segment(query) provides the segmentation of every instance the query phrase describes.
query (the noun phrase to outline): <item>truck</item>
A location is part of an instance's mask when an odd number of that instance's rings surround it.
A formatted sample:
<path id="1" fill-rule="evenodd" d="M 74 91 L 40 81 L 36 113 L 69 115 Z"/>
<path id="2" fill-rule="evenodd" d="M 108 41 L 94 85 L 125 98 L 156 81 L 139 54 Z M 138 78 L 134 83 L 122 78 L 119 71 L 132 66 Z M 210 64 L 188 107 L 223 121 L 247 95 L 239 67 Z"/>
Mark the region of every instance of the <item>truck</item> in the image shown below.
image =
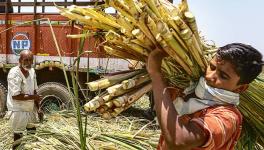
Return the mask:
<path id="1" fill-rule="evenodd" d="M 74 59 L 76 58 L 80 43 L 80 39 L 76 39 L 68 38 L 67 35 L 78 34 L 82 31 L 78 26 L 78 22 L 72 21 L 60 15 L 58 11 L 52 12 L 52 10 L 56 10 L 55 5 L 62 7 L 68 7 L 71 5 L 76 5 L 86 7 L 94 7 L 92 6 L 103 4 L 103 1 L 63 0 L 54 2 L 50 2 L 47 0 L 35 0 L 32 2 L 24 2 L 20 0 L 16 1 L 6 0 L 8 1 L 0 2 L 0 113 L 3 115 L 6 109 L 7 81 L 7 74 L 10 69 L 18 64 L 19 53 L 23 50 L 29 50 L 33 52 L 34 56 L 34 67 L 36 71 L 38 86 L 38 93 L 43 96 L 42 105 L 44 107 L 51 103 L 55 110 L 56 109 L 60 110 L 70 105 L 71 94 L 67 91 L 66 83 L 62 67 L 64 67 L 68 75 L 73 68 Z M 85 83 L 99 78 L 100 73 L 106 73 L 127 70 L 129 62 L 124 60 L 107 56 L 99 45 L 103 42 L 99 35 L 85 38 L 84 50 L 88 52 L 80 57 L 79 80 L 79 86 L 84 96 L 90 97 Z M 61 54 L 61 58 L 58 54 L 58 50 Z M 54 32 L 55 38 L 52 35 Z"/>

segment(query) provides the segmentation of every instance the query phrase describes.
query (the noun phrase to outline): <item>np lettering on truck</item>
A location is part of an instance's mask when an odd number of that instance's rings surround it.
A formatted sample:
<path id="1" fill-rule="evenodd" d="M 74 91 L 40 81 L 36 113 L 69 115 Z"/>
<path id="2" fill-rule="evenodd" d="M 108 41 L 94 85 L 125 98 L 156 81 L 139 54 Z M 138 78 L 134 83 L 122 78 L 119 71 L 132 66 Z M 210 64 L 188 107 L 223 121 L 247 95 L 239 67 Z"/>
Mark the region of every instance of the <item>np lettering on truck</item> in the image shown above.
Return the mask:
<path id="1" fill-rule="evenodd" d="M 19 55 L 21 51 L 26 50 L 30 50 L 31 42 L 28 37 L 26 33 L 18 33 L 12 38 L 11 43 L 11 47 L 14 54 Z"/>

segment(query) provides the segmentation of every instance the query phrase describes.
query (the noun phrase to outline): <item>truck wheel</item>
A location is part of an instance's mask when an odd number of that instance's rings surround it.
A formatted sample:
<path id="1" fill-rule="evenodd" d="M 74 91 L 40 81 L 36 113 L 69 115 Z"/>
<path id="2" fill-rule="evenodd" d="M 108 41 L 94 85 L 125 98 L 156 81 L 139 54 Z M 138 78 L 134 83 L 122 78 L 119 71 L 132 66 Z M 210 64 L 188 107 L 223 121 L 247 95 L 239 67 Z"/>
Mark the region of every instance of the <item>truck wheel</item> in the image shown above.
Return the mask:
<path id="1" fill-rule="evenodd" d="M 0 117 L 3 117 L 5 115 L 6 107 L 7 92 L 7 90 L 5 86 L 0 82 Z"/>
<path id="2" fill-rule="evenodd" d="M 48 112 L 57 111 L 65 109 L 71 109 L 71 101 L 72 97 L 70 93 L 68 91 L 67 87 L 60 83 L 52 82 L 47 82 L 45 83 L 40 85 L 37 91 L 38 94 L 43 96 L 43 98 L 40 106 L 43 111 L 47 113 Z"/>

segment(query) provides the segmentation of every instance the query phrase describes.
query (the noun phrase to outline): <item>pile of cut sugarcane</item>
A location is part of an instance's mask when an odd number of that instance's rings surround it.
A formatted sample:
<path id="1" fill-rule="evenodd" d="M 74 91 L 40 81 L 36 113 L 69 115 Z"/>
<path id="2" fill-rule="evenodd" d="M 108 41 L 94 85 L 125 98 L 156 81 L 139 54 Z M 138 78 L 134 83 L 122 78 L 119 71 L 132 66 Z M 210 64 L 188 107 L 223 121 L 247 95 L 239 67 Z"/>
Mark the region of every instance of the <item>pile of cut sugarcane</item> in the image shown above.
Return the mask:
<path id="1" fill-rule="evenodd" d="M 199 36 L 198 30 L 194 16 L 189 10 L 186 0 L 183 0 L 179 5 L 175 6 L 166 0 L 105 0 L 105 4 L 92 8 L 82 8 L 75 6 L 68 8 L 58 8 L 61 14 L 73 20 L 77 20 L 82 25 L 84 30 L 91 29 L 94 31 L 104 33 L 105 40 L 104 43 L 104 49 L 109 55 L 125 59 L 131 59 L 144 62 L 151 51 L 158 47 L 164 50 L 170 56 L 165 58 L 162 64 L 162 68 L 164 75 L 172 86 L 176 86 L 180 88 L 185 88 L 189 85 L 190 81 L 196 81 L 204 72 L 207 66 L 207 62 L 214 56 L 217 48 L 213 45 L 209 45 L 205 43 L 203 38 Z M 251 85 L 249 91 L 241 95 L 242 101 L 240 109 L 246 118 L 246 120 L 254 129 L 260 137 L 264 135 L 263 92 L 264 94 L 263 83 L 263 77 L 260 77 L 261 80 L 257 80 Z M 122 89 L 123 85 L 122 81 L 128 79 L 126 78 L 107 86 L 103 84 L 110 84 L 104 79 L 95 82 L 102 84 L 102 88 L 96 88 L 100 85 L 91 86 L 90 90 L 109 88 L 104 93 L 95 98 L 84 107 L 89 111 L 94 110 L 104 112 L 106 107 L 111 106 L 115 108 L 103 115 L 106 118 L 117 115 L 119 111 L 119 107 L 113 103 L 108 103 L 111 97 L 111 100 L 121 98 L 117 101 L 122 101 L 122 94 L 118 95 L 117 98 L 113 98 L 109 95 L 113 91 L 117 91 L 121 93 L 125 90 L 129 93 L 136 92 L 132 90 Z M 111 15 L 104 12 L 106 7 L 112 7 L 117 10 L 117 14 Z M 124 104 L 123 102 L 121 109 L 125 109 L 129 107 L 130 103 Z M 151 89 L 150 85 L 143 86 L 143 83 L 140 88 L 145 87 L 146 91 Z M 76 35 L 75 36 L 84 37 L 87 35 Z M 261 144 L 263 144 L 263 139 L 260 138 Z M 140 90 L 137 86 L 134 90 Z M 88 84 L 92 85 L 94 82 Z M 130 96 L 125 94 L 126 97 Z"/>
<path id="2" fill-rule="evenodd" d="M 93 91 L 101 90 L 106 88 L 106 90 L 95 97 L 90 101 L 84 105 L 84 109 L 88 112 L 95 111 L 99 113 L 103 118 L 108 119 L 116 116 L 122 112 L 127 109 L 136 101 L 145 94 L 151 90 L 150 79 L 145 69 L 140 69 L 142 70 L 138 70 L 127 72 L 122 72 L 115 75 L 108 76 L 96 81 L 90 82 L 88 84 L 90 90 Z"/>

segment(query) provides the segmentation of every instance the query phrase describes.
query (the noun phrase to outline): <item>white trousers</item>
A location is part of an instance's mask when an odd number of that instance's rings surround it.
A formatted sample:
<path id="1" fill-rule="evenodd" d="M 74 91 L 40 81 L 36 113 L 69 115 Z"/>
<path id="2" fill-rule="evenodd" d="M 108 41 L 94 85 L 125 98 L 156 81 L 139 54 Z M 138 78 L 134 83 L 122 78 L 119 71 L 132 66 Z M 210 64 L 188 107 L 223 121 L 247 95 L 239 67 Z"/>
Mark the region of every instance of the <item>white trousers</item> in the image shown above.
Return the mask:
<path id="1" fill-rule="evenodd" d="M 12 129 L 14 133 L 24 133 L 26 129 L 27 128 L 31 128 L 36 127 L 37 119 L 37 113 L 35 112 L 29 112 L 15 111 L 11 111 L 9 115 L 10 115 L 10 117 L 9 122 Z"/>

